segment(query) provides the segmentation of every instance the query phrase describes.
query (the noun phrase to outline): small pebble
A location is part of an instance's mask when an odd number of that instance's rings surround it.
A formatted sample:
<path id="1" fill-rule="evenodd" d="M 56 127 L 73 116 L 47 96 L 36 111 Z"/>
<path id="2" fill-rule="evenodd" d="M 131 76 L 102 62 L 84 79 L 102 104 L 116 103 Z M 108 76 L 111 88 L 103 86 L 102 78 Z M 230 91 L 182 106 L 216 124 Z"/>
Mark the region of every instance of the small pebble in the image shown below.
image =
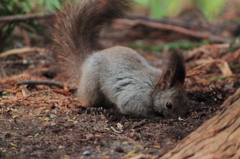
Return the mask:
<path id="1" fill-rule="evenodd" d="M 53 114 L 51 114 L 50 117 L 52 119 L 57 117 L 57 115 Z"/>
<path id="2" fill-rule="evenodd" d="M 88 151 L 85 151 L 81 154 L 86 155 L 91 155 L 91 152 L 87 150 Z"/>

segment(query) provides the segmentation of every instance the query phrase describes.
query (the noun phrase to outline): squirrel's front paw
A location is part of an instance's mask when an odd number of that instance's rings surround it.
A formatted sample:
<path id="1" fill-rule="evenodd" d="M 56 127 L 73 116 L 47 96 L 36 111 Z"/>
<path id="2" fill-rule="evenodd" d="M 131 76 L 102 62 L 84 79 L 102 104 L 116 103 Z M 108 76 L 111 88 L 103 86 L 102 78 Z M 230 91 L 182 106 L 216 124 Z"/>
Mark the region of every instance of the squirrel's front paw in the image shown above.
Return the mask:
<path id="1" fill-rule="evenodd" d="M 86 109 L 86 114 L 98 115 L 105 114 L 106 113 L 106 109 L 105 109 L 102 107 L 91 107 Z"/>

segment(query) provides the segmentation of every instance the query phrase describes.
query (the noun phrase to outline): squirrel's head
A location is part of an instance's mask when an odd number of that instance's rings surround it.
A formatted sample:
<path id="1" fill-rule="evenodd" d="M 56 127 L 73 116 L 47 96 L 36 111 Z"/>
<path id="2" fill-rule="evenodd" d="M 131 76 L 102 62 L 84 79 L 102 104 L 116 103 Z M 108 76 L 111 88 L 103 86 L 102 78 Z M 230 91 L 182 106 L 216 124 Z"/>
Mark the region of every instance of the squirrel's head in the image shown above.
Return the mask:
<path id="1" fill-rule="evenodd" d="M 170 56 L 169 61 L 167 67 L 155 85 L 154 92 L 153 91 L 154 110 L 156 113 L 161 115 L 165 118 L 172 118 L 185 117 L 189 109 L 189 102 L 185 88 L 183 86 L 186 74 L 183 58 L 181 54 L 177 52 L 173 52 Z"/>

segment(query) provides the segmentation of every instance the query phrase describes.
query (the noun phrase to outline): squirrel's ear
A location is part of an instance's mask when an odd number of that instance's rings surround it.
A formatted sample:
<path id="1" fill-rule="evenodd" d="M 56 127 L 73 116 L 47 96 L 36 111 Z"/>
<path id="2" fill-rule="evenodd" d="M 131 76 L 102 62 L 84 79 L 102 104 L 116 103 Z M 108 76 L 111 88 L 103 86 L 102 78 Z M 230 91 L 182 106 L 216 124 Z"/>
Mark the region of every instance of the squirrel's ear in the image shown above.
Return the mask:
<path id="1" fill-rule="evenodd" d="M 161 88 L 163 90 L 167 87 L 172 87 L 177 81 L 181 83 L 182 84 L 184 84 L 184 80 L 185 80 L 186 73 L 183 56 L 179 52 L 175 51 L 171 53 L 168 59 L 168 63 L 166 68 L 161 76 L 155 85 Z"/>
<path id="2" fill-rule="evenodd" d="M 173 70 L 169 69 L 166 69 L 163 74 L 162 77 L 163 84 L 164 82 L 166 86 L 170 87 L 172 84 L 173 74 Z"/>
<path id="3" fill-rule="evenodd" d="M 168 60 L 168 64 L 167 68 L 168 68 L 172 70 L 172 76 L 171 74 L 170 84 L 171 86 L 177 81 L 181 83 L 182 84 L 184 84 L 185 76 L 186 76 L 186 72 L 184 63 L 184 59 L 181 53 L 177 51 L 175 51 L 171 53 Z"/>
<path id="4" fill-rule="evenodd" d="M 161 76 L 157 82 L 155 86 L 156 87 L 162 89 L 160 90 L 165 90 L 165 88 L 170 87 L 172 82 L 171 78 L 172 79 L 173 79 L 172 77 L 173 73 L 171 69 L 166 69 Z"/>

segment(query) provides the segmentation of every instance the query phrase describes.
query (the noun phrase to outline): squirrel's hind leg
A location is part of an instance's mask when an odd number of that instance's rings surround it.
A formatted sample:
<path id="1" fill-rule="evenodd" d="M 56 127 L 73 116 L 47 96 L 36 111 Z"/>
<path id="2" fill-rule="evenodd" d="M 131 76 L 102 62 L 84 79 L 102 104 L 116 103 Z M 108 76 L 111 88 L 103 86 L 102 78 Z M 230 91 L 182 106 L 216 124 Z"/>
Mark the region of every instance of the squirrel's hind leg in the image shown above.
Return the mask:
<path id="1" fill-rule="evenodd" d="M 104 107 L 104 106 L 106 102 L 105 96 L 103 94 L 100 88 L 99 77 L 99 70 L 100 66 L 99 62 L 98 62 L 92 58 L 90 58 L 86 60 L 82 66 L 82 70 L 81 77 L 79 81 L 77 93 L 77 97 L 78 97 L 82 105 L 88 107 Z"/>

